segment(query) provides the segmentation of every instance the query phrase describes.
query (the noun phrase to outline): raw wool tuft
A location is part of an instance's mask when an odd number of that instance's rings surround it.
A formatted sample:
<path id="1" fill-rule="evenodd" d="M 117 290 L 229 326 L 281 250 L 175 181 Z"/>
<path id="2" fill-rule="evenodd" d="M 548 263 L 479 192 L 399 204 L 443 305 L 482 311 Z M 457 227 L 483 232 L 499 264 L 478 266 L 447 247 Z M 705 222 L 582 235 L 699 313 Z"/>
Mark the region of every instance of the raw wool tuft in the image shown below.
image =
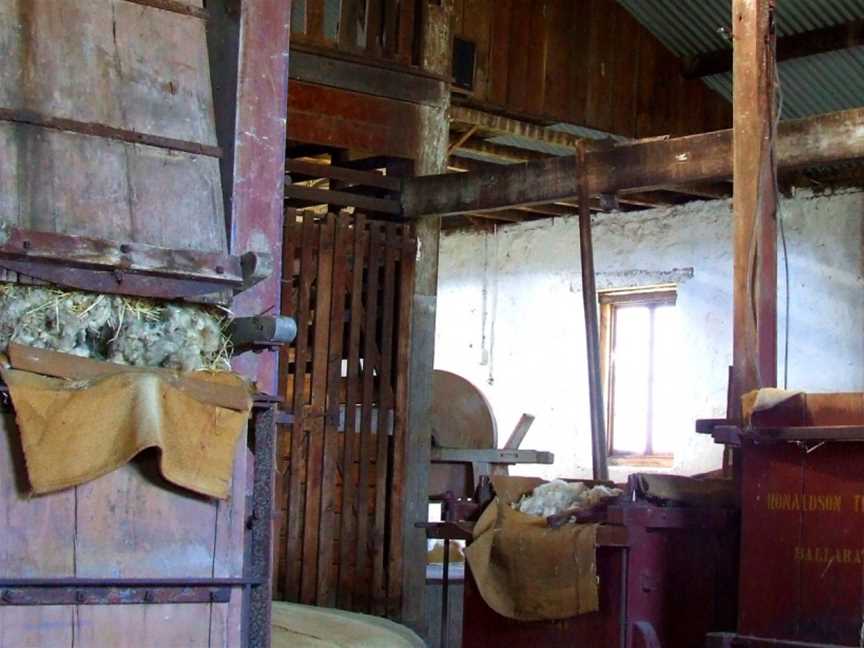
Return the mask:
<path id="1" fill-rule="evenodd" d="M 623 494 L 622 490 L 601 485 L 595 486 L 589 489 L 583 482 L 568 482 L 558 479 L 536 487 L 531 494 L 524 495 L 516 502 L 511 505 L 521 512 L 532 515 L 546 517 L 559 514 L 574 509 L 590 509 L 605 500 L 617 497 Z"/>
<path id="2" fill-rule="evenodd" d="M 183 303 L 162 302 L 138 298 L 3 283 L 0 287 L 0 351 L 4 351 L 10 342 L 133 366 L 171 368 L 185 371 L 230 369 L 230 345 L 226 334 L 227 318 L 223 312 L 214 307 Z"/>

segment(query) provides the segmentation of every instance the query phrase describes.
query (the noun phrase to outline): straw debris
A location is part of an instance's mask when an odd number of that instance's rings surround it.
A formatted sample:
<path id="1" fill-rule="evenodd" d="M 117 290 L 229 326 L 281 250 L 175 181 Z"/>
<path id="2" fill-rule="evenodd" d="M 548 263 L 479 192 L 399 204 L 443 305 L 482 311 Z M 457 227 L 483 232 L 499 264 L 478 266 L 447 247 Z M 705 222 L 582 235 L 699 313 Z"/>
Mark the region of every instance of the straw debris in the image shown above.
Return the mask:
<path id="1" fill-rule="evenodd" d="M 0 351 L 5 350 L 10 342 L 77 355 L 83 357 L 142 367 L 164 367 L 186 371 L 205 370 L 226 370 L 230 368 L 230 343 L 225 332 L 229 321 L 226 313 L 214 307 L 178 302 L 161 302 L 149 299 L 13 284 L 1 284 L 0 289 Z"/>

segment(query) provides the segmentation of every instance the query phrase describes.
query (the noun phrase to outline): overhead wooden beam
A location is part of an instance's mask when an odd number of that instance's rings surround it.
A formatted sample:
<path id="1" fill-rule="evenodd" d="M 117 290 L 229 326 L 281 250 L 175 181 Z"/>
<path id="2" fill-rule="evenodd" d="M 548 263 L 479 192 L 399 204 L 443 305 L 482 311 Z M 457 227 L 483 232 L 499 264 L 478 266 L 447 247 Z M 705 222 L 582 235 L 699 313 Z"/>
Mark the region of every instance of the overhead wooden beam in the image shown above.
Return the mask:
<path id="1" fill-rule="evenodd" d="M 298 45 L 292 45 L 291 52 L 290 78 L 301 82 L 318 84 L 375 96 L 422 104 L 433 104 L 440 101 L 448 86 L 440 78 L 426 74 L 415 68 L 397 68 L 351 57 L 333 51 L 326 54 Z"/>
<path id="2" fill-rule="evenodd" d="M 864 46 L 864 20 L 856 20 L 851 22 L 780 38 L 777 42 L 777 60 L 781 62 L 829 52 Z M 691 79 L 730 72 L 733 66 L 733 50 L 729 48 L 687 58 L 682 63 L 683 77 Z"/>
<path id="3" fill-rule="evenodd" d="M 508 165 L 482 173 L 445 174 L 411 179 L 405 182 L 402 194 L 403 214 L 410 218 L 428 215 L 451 215 L 567 200 L 578 196 L 579 163 L 575 155 Z M 589 191 L 592 195 L 621 191 L 666 188 L 682 184 L 728 180 L 733 176 L 732 147 L 732 130 L 727 130 L 672 139 L 623 145 L 609 150 L 586 153 L 586 160 Z M 777 159 L 780 169 L 788 170 L 838 162 L 864 159 L 864 107 L 780 124 L 777 145 Z"/>
<path id="4" fill-rule="evenodd" d="M 777 199 L 774 157 L 774 132 L 776 115 L 775 0 L 732 0 L 735 47 L 734 60 L 734 189 L 733 200 L 734 222 L 734 293 L 732 402 L 737 407 L 741 395 L 753 389 L 777 386 L 776 330 L 777 326 Z"/>

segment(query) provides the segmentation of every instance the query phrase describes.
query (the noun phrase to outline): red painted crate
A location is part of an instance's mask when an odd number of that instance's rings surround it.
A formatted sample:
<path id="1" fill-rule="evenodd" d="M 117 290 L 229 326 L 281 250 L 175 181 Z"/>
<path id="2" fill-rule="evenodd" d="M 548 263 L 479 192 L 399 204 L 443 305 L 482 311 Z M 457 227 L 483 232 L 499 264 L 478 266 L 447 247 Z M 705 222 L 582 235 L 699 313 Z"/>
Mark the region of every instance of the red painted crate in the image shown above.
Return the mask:
<path id="1" fill-rule="evenodd" d="M 742 530 L 740 573 L 738 637 L 724 639 L 716 645 L 736 646 L 761 645 L 766 638 L 780 642 L 770 645 L 815 645 L 860 646 L 864 604 L 864 426 L 864 394 L 799 395 L 779 407 L 752 415 L 752 428 L 740 433 Z M 728 442 L 730 437 L 714 434 Z"/>

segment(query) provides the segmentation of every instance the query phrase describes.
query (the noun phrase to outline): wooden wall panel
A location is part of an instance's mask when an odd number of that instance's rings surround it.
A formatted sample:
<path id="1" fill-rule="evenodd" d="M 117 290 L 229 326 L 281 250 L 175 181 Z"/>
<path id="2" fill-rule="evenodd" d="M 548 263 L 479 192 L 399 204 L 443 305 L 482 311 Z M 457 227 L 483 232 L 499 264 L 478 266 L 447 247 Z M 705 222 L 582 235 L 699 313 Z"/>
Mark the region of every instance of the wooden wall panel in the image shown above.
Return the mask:
<path id="1" fill-rule="evenodd" d="M 0 107 L 86 122 L 208 145 L 216 145 L 212 95 L 203 21 L 199 19 L 119 0 L 94 3 L 83 0 L 71 0 L 59 4 L 50 0 L 0 0 L 0 41 L 3 45 L 4 64 L 0 70 Z M 36 229 L 180 247 L 227 251 L 218 159 L 173 152 L 157 148 L 9 122 L 0 122 L 0 221 Z"/>
<path id="2" fill-rule="evenodd" d="M 417 104 L 378 97 L 314 84 L 292 81 L 289 86 L 288 103 L 288 140 L 367 152 L 376 155 L 384 155 L 411 159 L 416 156 L 420 141 L 420 119 L 421 107 Z"/>
<path id="3" fill-rule="evenodd" d="M 478 107 L 545 122 L 568 122 L 636 139 L 666 134 L 679 135 L 729 128 L 731 121 L 731 105 L 698 80 L 685 80 L 680 74 L 680 61 L 614 0 L 455 0 L 454 34 L 477 44 L 475 88 L 464 101 Z"/>

